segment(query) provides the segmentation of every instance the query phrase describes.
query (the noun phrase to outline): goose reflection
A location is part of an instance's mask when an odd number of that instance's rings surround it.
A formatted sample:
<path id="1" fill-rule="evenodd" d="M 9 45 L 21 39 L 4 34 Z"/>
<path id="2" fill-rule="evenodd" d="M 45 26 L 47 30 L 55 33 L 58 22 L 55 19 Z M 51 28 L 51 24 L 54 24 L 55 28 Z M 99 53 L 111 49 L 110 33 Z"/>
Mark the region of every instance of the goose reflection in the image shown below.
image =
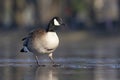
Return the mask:
<path id="1" fill-rule="evenodd" d="M 43 67 L 44 68 L 38 67 L 36 71 L 36 73 L 35 80 L 58 80 L 57 71 L 57 69 L 53 67 L 51 68 L 45 67 L 47 68 Z"/>

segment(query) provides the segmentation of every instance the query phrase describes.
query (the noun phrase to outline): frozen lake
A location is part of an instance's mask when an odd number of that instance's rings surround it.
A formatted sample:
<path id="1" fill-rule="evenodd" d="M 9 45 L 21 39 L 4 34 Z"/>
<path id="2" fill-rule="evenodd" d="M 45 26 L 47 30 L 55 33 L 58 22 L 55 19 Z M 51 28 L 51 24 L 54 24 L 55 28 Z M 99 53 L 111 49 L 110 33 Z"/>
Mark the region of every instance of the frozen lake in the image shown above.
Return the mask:
<path id="1" fill-rule="evenodd" d="M 95 36 L 88 34 L 90 33 L 82 32 L 77 32 L 63 33 L 59 33 L 60 40 L 60 44 L 56 51 L 54 53 L 55 62 L 61 64 L 61 66 L 59 67 L 52 67 L 49 60 L 46 56 L 41 56 L 38 61 L 42 64 L 46 64 L 46 66 L 44 67 L 38 67 L 35 62 L 35 60 L 32 54 L 28 54 L 22 53 L 19 52 L 22 46 L 22 42 L 21 39 L 27 34 L 24 30 L 22 34 L 21 32 L 23 31 L 12 31 L 10 32 L 1 32 L 0 37 L 0 80 L 120 80 L 120 40 L 119 36 Z"/>
<path id="2" fill-rule="evenodd" d="M 54 60 L 58 63 L 62 65 L 58 67 L 52 67 L 48 60 L 39 61 L 41 62 L 39 63 L 43 63 L 47 65 L 44 67 L 39 67 L 35 64 L 35 60 L 17 59 L 1 59 L 0 62 L 0 80 L 119 80 L 120 78 L 120 63 L 119 65 L 120 60 L 119 58 L 117 59 L 112 59 L 108 58 L 104 59 L 100 59 L 82 58 L 74 58 L 70 57 L 72 58 L 65 58 L 67 59 L 62 58 L 56 59 Z"/>

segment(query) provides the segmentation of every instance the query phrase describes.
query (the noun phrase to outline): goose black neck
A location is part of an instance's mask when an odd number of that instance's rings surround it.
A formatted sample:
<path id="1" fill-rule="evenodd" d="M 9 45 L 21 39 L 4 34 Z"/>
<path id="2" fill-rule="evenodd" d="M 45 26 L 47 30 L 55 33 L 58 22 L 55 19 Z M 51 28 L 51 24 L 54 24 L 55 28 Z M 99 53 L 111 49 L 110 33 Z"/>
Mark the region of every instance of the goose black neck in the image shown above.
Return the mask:
<path id="1" fill-rule="evenodd" d="M 47 28 L 46 31 L 49 32 L 55 32 L 55 26 L 51 23 L 49 23 Z"/>

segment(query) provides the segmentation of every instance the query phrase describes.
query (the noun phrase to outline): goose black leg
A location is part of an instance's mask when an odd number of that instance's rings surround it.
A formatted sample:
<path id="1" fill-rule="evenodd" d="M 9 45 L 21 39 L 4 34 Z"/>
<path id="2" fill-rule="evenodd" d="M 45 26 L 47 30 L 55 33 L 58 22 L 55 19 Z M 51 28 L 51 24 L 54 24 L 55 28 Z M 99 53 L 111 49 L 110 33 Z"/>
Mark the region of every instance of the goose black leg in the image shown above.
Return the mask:
<path id="1" fill-rule="evenodd" d="M 53 53 L 51 53 L 48 55 L 53 65 L 51 66 L 55 67 L 59 67 L 60 65 L 61 64 L 56 64 L 53 59 L 53 55 L 52 57 Z"/>
<path id="2" fill-rule="evenodd" d="M 35 56 L 36 61 L 37 65 L 41 67 L 45 67 L 45 65 L 43 65 L 39 64 L 39 60 L 37 56 Z"/>

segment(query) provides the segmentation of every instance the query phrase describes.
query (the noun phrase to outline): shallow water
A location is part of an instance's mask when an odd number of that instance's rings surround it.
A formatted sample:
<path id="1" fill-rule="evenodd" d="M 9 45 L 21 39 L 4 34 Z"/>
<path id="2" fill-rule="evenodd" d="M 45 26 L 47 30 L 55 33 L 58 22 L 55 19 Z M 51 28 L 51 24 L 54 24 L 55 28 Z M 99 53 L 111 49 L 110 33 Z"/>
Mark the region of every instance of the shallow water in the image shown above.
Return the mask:
<path id="1" fill-rule="evenodd" d="M 57 67 L 53 67 L 51 64 L 46 64 L 50 62 L 49 61 L 49 60 L 38 61 L 41 63 L 45 63 L 46 65 L 45 67 L 39 67 L 35 64 L 35 60 L 17 59 L 1 59 L 0 62 L 0 80 L 119 80 L 120 78 L 119 73 L 120 75 L 120 63 L 119 65 L 120 60 L 119 58 L 115 59 L 113 58 L 101 59 L 83 58 L 65 58 L 67 59 L 61 58 L 57 58 L 59 59 L 55 59 L 56 62 L 61 64 L 61 66 Z"/>

